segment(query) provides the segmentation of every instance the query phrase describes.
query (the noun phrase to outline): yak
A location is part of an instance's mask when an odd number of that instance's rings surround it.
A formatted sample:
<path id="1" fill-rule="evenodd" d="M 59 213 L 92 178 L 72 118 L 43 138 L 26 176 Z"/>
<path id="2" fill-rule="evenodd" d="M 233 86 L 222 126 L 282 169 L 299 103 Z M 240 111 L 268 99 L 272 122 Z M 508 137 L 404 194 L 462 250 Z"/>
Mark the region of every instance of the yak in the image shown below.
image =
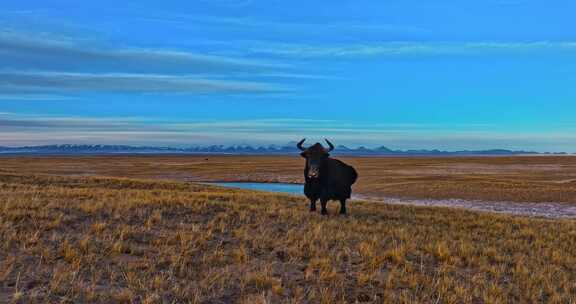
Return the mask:
<path id="1" fill-rule="evenodd" d="M 351 186 L 356 182 L 358 175 L 354 168 L 339 160 L 331 158 L 329 153 L 334 149 L 333 144 L 326 139 L 329 148 L 325 149 L 319 142 L 307 148 L 302 147 L 305 139 L 303 139 L 297 144 L 297 148 L 302 151 L 300 155 L 307 160 L 304 171 L 304 176 L 305 180 L 304 191 L 305 196 L 310 200 L 310 212 L 316 211 L 316 203 L 319 198 L 321 205 L 321 215 L 327 215 L 326 205 L 329 200 L 336 200 L 340 201 L 340 214 L 346 214 L 346 200 L 350 198 L 352 190 Z"/>

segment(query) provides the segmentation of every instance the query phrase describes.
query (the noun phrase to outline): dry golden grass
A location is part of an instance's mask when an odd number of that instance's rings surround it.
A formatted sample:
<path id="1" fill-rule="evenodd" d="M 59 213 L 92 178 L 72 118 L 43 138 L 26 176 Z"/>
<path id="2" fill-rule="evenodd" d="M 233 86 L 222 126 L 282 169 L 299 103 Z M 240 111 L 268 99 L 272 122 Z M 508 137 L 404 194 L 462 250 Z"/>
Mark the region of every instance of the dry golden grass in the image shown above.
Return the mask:
<path id="1" fill-rule="evenodd" d="M 553 202 L 576 203 L 576 156 L 516 156 L 514 157 L 443 157 L 439 158 L 419 157 L 346 157 L 341 159 L 357 167 L 360 177 L 354 188 L 355 193 L 371 196 L 444 199 L 453 198 L 494 201 L 535 202 Z M 296 155 L 291 157 L 283 156 L 123 156 L 49 157 L 1 157 L 0 162 L 5 170 L 37 174 L 42 173 L 60 175 L 89 175 L 198 181 L 245 181 L 301 183 L 303 178 L 303 160 Z"/>
<path id="2" fill-rule="evenodd" d="M 188 183 L 117 178 L 69 177 L 0 173 L 0 303 L 77 303 L 82 302 L 117 303 L 354 303 L 358 302 L 419 303 L 574 303 L 576 299 L 576 222 L 569 220 L 550 221 L 471 212 L 442 208 L 407 207 L 357 202 L 350 204 L 350 215 L 346 217 L 336 215 L 337 204 L 330 204 L 329 217 L 307 212 L 306 201 L 297 197 L 216 188 Z"/>

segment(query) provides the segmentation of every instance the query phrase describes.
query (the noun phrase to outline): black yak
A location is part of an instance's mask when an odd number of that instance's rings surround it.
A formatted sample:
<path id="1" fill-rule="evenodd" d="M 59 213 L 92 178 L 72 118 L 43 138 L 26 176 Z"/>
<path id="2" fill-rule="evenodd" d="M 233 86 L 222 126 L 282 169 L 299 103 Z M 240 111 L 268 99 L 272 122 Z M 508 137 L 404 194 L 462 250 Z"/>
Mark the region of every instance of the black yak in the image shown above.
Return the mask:
<path id="1" fill-rule="evenodd" d="M 326 205 L 329 200 L 336 200 L 340 201 L 340 214 L 346 214 L 346 200 L 351 197 L 351 187 L 357 179 L 357 171 L 352 167 L 339 160 L 331 158 L 329 152 L 333 150 L 334 146 L 326 139 L 329 149 L 325 149 L 319 142 L 307 148 L 302 147 L 302 145 L 306 139 L 302 139 L 296 146 L 302 151 L 301 156 L 306 159 L 306 163 L 304 173 L 305 180 L 304 193 L 310 201 L 310 211 L 316 211 L 316 201 L 320 199 L 322 209 L 321 214 L 326 216 L 327 212 Z"/>

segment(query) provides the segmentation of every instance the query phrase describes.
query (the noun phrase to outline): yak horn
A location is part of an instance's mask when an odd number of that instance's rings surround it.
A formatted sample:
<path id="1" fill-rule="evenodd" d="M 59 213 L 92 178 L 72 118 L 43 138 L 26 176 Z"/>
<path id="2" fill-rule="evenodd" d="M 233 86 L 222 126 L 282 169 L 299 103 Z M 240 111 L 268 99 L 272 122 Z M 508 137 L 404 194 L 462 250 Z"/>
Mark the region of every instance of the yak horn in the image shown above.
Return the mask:
<path id="1" fill-rule="evenodd" d="M 329 146 L 329 150 L 328 148 L 327 152 L 333 151 L 331 150 L 334 150 L 334 146 L 331 142 L 326 139 L 325 140 Z"/>
<path id="2" fill-rule="evenodd" d="M 304 149 L 302 145 L 306 139 L 305 138 L 303 139 L 299 142 L 297 144 L 297 148 L 303 151 L 305 151 L 305 147 Z"/>

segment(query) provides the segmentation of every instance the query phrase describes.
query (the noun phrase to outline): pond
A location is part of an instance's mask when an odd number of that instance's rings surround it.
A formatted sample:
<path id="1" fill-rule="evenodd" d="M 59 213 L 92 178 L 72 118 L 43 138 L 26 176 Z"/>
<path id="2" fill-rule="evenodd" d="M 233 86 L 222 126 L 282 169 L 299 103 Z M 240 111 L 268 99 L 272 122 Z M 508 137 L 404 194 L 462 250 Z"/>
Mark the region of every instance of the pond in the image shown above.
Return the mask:
<path id="1" fill-rule="evenodd" d="M 269 183 L 247 182 L 213 182 L 211 183 L 206 183 L 204 184 L 233 188 L 261 191 L 283 193 L 291 194 L 296 195 L 303 195 L 303 184 L 275 183 Z"/>

